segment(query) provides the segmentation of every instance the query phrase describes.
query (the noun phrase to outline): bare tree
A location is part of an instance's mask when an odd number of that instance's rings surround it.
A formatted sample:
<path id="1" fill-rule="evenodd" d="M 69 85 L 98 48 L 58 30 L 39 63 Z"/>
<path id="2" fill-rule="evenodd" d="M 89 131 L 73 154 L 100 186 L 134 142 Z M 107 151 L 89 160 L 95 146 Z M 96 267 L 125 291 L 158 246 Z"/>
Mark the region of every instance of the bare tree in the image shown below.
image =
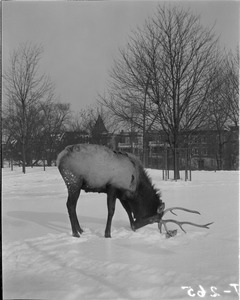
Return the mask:
<path id="1" fill-rule="evenodd" d="M 41 103 L 42 124 L 41 125 L 41 133 L 38 140 L 41 141 L 41 148 L 39 152 L 43 158 L 47 160 L 47 166 L 51 166 L 52 161 L 56 158 L 57 152 L 61 149 L 58 149 L 58 140 L 63 133 L 64 133 L 66 129 L 69 124 L 71 115 L 70 110 L 70 104 L 62 103 L 54 101 L 51 96 L 47 101 Z"/>
<path id="2" fill-rule="evenodd" d="M 215 79 L 213 84 L 211 93 L 209 94 L 208 105 L 208 127 L 215 131 L 215 135 L 217 138 L 217 149 L 216 154 L 217 168 L 220 170 L 223 166 L 223 147 L 226 142 L 226 138 L 224 132 L 227 129 L 229 117 L 229 105 L 225 99 L 223 89 L 224 81 L 225 79 L 224 70 L 221 65 L 218 69 L 218 74 Z"/>
<path id="3" fill-rule="evenodd" d="M 21 126 L 22 124 L 21 113 L 15 106 L 10 103 L 8 103 L 4 106 L 3 127 L 5 138 L 7 142 L 7 150 L 11 144 L 15 146 L 11 150 L 11 159 L 16 158 L 14 159 L 20 160 L 22 156 L 22 145 L 20 137 L 22 136 L 22 131 Z M 33 151 L 33 146 L 38 135 L 40 131 L 40 126 L 38 125 L 42 123 L 42 117 L 40 113 L 39 114 L 40 106 L 38 105 L 32 106 L 28 108 L 28 112 L 26 115 L 26 129 L 25 146 L 25 163 L 30 165 L 32 158 Z M 18 154 L 21 153 L 21 156 Z"/>
<path id="4" fill-rule="evenodd" d="M 226 66 L 225 73 L 226 75 L 224 84 L 224 88 L 223 92 L 225 93 L 226 102 L 227 100 L 229 107 L 229 118 L 231 121 L 236 127 L 239 126 L 239 49 L 237 48 L 235 53 L 229 52 L 229 53 L 226 60 Z"/>
<path id="5" fill-rule="evenodd" d="M 72 117 L 69 126 L 70 130 L 75 131 L 87 131 L 90 135 L 94 127 L 99 116 L 101 117 L 107 130 L 112 133 L 113 133 L 119 129 L 118 123 L 116 121 L 116 117 L 103 107 L 101 103 L 100 102 L 96 104 L 97 105 L 87 107 L 76 114 L 72 114 Z"/>
<path id="6" fill-rule="evenodd" d="M 143 28 L 138 28 L 129 42 L 126 52 L 121 51 L 119 61 L 116 65 L 111 77 L 112 82 L 110 86 L 108 98 L 105 102 L 116 114 L 120 115 L 117 109 L 123 105 L 124 115 L 129 121 L 136 120 L 141 116 L 141 126 L 144 126 L 144 120 L 156 121 L 156 110 L 159 127 L 165 131 L 170 146 L 174 155 L 174 176 L 176 180 L 179 176 L 178 167 L 178 149 L 184 146 L 181 139 L 182 133 L 186 137 L 185 142 L 187 147 L 188 134 L 203 125 L 206 120 L 207 102 L 208 96 L 215 73 L 214 65 L 218 56 L 217 49 L 217 40 L 212 29 L 206 29 L 200 23 L 200 17 L 194 15 L 189 11 L 185 11 L 177 6 L 159 6 L 155 16 L 147 20 Z M 136 118 L 131 118 L 129 103 L 134 106 L 134 112 L 139 112 Z M 128 109 L 125 109 L 126 103 Z"/>
<path id="7" fill-rule="evenodd" d="M 85 127 L 82 119 L 81 110 L 80 112 L 74 113 L 72 113 L 70 122 L 69 123 L 69 130 L 75 132 L 77 132 L 84 131 L 84 127 Z"/>
<path id="8" fill-rule="evenodd" d="M 158 104 L 160 123 L 168 137 L 169 143 L 173 152 L 174 162 L 174 177 L 176 180 L 179 176 L 178 169 L 178 148 L 184 147 L 188 147 L 188 142 L 192 133 L 203 125 L 206 121 L 207 104 L 208 96 L 212 82 L 215 77 L 215 62 L 218 57 L 216 39 L 212 30 L 206 29 L 201 26 L 199 17 L 191 14 L 190 11 L 185 11 L 176 7 L 171 8 L 159 7 L 157 16 L 147 27 L 150 34 L 155 38 L 158 45 L 158 50 L 155 61 L 153 59 L 154 81 L 153 79 L 152 100 Z M 184 145 L 182 142 L 182 138 L 183 132 L 185 137 Z"/>
<path id="9" fill-rule="evenodd" d="M 7 100 L 6 110 L 5 108 L 7 122 L 13 121 L 7 125 L 9 130 L 14 138 L 20 141 L 22 150 L 22 167 L 23 173 L 25 173 L 26 157 L 26 149 L 28 140 L 33 131 L 32 121 L 37 122 L 36 118 L 38 115 L 38 111 L 39 101 L 43 100 L 45 96 L 47 96 L 49 92 L 53 87 L 48 77 L 39 74 L 39 63 L 43 50 L 40 46 L 27 43 L 21 45 L 15 50 L 13 52 L 10 59 L 10 65 L 4 74 L 4 87 Z"/>
<path id="10" fill-rule="evenodd" d="M 109 84 L 109 92 L 108 97 L 102 96 L 100 101 L 114 114 L 118 121 L 130 127 L 130 131 L 132 132 L 136 129 L 142 132 L 143 140 L 142 144 L 143 158 L 143 164 L 145 165 L 146 161 L 148 134 L 156 123 L 158 112 L 157 106 L 148 96 L 152 78 L 152 71 L 149 67 L 147 60 L 149 59 L 146 53 L 146 42 L 143 36 L 136 30 L 134 37 L 131 37 L 125 49 L 120 49 L 120 56 L 119 60 L 115 61 L 115 64 L 110 75 L 111 81 Z"/>
<path id="11" fill-rule="evenodd" d="M 223 159 L 224 145 L 228 142 L 231 135 L 227 133 L 229 130 L 229 126 L 233 126 L 238 127 L 238 122 L 239 118 L 238 114 L 239 106 L 238 76 L 237 78 L 238 62 L 237 57 L 234 57 L 231 52 L 220 60 L 216 67 L 217 73 L 213 81 L 211 92 L 208 99 L 208 126 L 216 132 L 217 140 L 217 149 L 216 156 L 218 170 L 223 168 Z"/>

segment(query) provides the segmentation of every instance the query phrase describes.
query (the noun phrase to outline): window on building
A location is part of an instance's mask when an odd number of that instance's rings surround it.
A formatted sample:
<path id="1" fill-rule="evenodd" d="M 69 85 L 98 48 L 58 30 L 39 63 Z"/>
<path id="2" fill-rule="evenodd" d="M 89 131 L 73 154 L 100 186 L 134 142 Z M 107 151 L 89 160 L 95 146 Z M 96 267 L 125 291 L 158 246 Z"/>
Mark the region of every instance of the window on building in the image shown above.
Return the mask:
<path id="1" fill-rule="evenodd" d="M 198 155 L 199 153 L 199 149 L 197 148 L 193 148 L 192 151 L 193 156 L 194 155 Z"/>
<path id="2" fill-rule="evenodd" d="M 125 142 L 126 144 L 130 144 L 130 137 L 125 137 Z"/>
<path id="3" fill-rule="evenodd" d="M 203 148 L 202 149 L 202 155 L 207 155 L 207 148 L 205 147 Z"/>

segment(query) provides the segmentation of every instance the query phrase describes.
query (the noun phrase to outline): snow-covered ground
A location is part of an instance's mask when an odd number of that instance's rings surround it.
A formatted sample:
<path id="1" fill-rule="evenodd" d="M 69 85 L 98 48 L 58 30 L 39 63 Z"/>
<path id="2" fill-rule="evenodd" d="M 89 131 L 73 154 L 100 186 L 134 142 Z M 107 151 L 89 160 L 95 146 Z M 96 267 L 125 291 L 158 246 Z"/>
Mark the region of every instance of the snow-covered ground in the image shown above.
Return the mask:
<path id="1" fill-rule="evenodd" d="M 237 286 L 239 282 L 238 270 L 239 238 L 238 172 L 193 172 L 193 182 L 177 181 L 162 181 L 162 173 L 158 170 L 148 170 L 156 187 L 160 188 L 166 207 L 179 206 L 201 211 L 201 216 L 179 211 L 177 218 L 170 213 L 168 217 L 202 224 L 214 221 L 209 230 L 185 225 L 187 235 L 178 228 L 178 234 L 174 238 L 166 239 L 164 235 L 160 235 L 157 224 L 149 225 L 135 232 L 131 232 L 127 215 L 119 203 L 117 205 L 112 228 L 112 239 L 105 239 L 103 235 L 105 227 L 107 211 L 105 194 L 81 193 L 77 209 L 79 220 L 85 231 L 79 239 L 72 237 L 66 206 L 67 191 L 56 167 L 51 167 L 44 172 L 42 168 L 29 168 L 24 176 L 18 167 L 12 171 L 7 168 L 3 169 L 2 213 L 3 255 L 3 277 L 4 299 L 62 299 L 66 300 L 97 299 L 201 299 L 238 299 Z M 173 223 L 172 228 L 177 228 Z"/>

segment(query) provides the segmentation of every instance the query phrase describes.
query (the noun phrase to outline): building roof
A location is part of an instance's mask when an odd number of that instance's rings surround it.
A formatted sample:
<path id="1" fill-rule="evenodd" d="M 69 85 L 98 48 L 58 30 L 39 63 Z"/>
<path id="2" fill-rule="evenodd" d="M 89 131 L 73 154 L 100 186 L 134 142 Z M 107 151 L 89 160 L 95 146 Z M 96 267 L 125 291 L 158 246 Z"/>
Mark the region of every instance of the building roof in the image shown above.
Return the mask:
<path id="1" fill-rule="evenodd" d="M 100 115 L 99 115 L 97 120 L 92 130 L 92 135 L 94 136 L 99 135 L 105 133 L 105 134 L 108 133 L 108 130 L 107 130 L 103 121 Z"/>

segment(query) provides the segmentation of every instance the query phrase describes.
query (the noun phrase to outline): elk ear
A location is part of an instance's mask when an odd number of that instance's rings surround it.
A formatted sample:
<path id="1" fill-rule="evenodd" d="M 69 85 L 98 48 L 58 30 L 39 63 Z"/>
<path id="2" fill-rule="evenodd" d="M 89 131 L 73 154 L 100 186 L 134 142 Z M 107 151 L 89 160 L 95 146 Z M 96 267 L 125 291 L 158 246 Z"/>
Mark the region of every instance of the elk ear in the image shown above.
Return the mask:
<path id="1" fill-rule="evenodd" d="M 165 208 L 165 203 L 164 202 L 160 202 L 160 205 L 158 206 L 157 213 L 159 214 L 163 213 L 163 212 Z"/>

